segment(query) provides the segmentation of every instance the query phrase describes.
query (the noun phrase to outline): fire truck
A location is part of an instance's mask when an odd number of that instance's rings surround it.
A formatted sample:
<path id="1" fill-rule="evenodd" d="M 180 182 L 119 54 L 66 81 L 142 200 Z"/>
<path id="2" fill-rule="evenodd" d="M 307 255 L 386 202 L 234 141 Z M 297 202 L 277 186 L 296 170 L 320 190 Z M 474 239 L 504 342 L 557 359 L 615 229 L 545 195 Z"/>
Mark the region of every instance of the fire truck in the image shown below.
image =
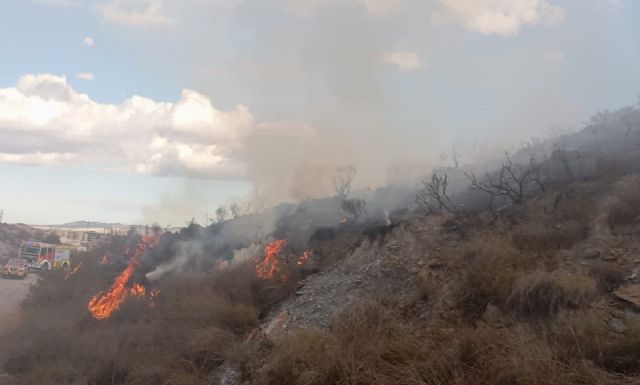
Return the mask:
<path id="1" fill-rule="evenodd" d="M 19 257 L 26 260 L 28 263 L 30 268 L 47 270 L 54 269 L 61 269 L 68 270 L 70 267 L 70 255 L 71 249 L 67 247 L 39 242 L 26 241 L 21 244 Z"/>

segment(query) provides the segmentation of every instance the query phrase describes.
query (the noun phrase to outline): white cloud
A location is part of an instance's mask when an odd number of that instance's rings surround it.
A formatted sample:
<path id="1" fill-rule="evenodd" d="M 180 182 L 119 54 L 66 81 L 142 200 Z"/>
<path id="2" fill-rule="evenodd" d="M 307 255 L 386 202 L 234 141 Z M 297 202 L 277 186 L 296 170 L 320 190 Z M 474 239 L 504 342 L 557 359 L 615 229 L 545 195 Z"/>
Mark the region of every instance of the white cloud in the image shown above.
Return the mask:
<path id="1" fill-rule="evenodd" d="M 315 135 L 313 130 L 304 124 L 291 122 L 273 123 L 256 123 L 249 109 L 240 105 L 228 111 L 222 111 L 213 106 L 207 96 L 191 90 L 184 90 L 178 101 L 173 103 L 159 102 L 140 96 L 134 96 L 117 105 L 96 103 L 86 95 L 78 93 L 68 85 L 65 77 L 44 74 L 22 76 L 16 87 L 0 89 L 0 163 L 47 165 L 58 164 L 80 164 L 151 175 L 179 175 L 212 178 L 243 178 L 247 166 L 246 145 L 266 138 L 285 145 L 290 141 Z"/>
<path id="2" fill-rule="evenodd" d="M 441 10 L 434 15 L 434 20 L 441 23 L 452 22 L 458 23 L 470 30 L 486 34 L 493 34 L 503 36 L 516 36 L 524 25 L 554 25 L 564 20 L 564 10 L 559 6 L 552 5 L 548 0 L 438 0 L 441 5 Z"/>
<path id="3" fill-rule="evenodd" d="M 86 37 L 83 39 L 83 43 L 87 46 L 90 47 L 94 46 L 95 43 L 93 38 L 91 37 Z"/>
<path id="4" fill-rule="evenodd" d="M 87 81 L 91 81 L 95 79 L 95 78 L 94 74 L 87 72 L 79 72 L 81 73 L 76 73 L 76 77 L 81 80 Z"/>
<path id="5" fill-rule="evenodd" d="M 347 4 L 358 4 L 365 10 L 367 14 L 380 17 L 390 15 L 399 11 L 405 4 L 406 0 L 346 0 L 342 1 L 330 0 L 277 0 L 280 4 L 296 13 L 304 15 L 309 15 L 319 7 L 324 6 L 337 6 Z"/>
<path id="6" fill-rule="evenodd" d="M 111 0 L 96 7 L 101 13 L 104 21 L 108 23 L 137 27 L 160 26 L 167 26 L 175 24 L 175 20 L 168 16 L 165 10 L 165 5 L 163 0 Z"/>
<path id="7" fill-rule="evenodd" d="M 418 55 L 416 52 L 406 51 L 396 51 L 385 54 L 382 58 L 382 62 L 396 66 L 399 70 L 404 71 L 411 71 L 419 69 L 421 66 L 420 60 Z"/>

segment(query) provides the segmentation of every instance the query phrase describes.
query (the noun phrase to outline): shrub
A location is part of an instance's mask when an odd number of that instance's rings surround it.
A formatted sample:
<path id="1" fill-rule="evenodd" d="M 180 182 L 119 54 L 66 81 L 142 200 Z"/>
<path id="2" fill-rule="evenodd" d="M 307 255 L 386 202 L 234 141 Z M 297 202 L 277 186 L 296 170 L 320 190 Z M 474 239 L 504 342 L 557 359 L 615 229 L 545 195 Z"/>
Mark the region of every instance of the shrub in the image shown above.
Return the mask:
<path id="1" fill-rule="evenodd" d="M 529 267 L 529 263 L 507 238 L 495 235 L 486 234 L 472 241 L 467 248 L 465 255 L 470 261 L 466 274 L 463 278 L 458 296 L 461 309 L 466 319 L 472 321 L 480 317 L 485 310 L 487 303 L 502 306 L 510 295 L 513 283 L 523 270 Z"/>
<path id="2" fill-rule="evenodd" d="M 596 367 L 584 363 L 581 358 L 560 359 L 555 350 L 527 326 L 510 329 L 458 328 L 435 328 L 411 330 L 405 322 L 393 316 L 393 310 L 372 302 L 359 304 L 348 309 L 337 318 L 331 331 L 307 330 L 295 331 L 276 345 L 263 370 L 254 379 L 252 383 L 262 385 L 310 384 L 383 385 L 399 384 L 404 385 L 485 385 L 614 384 L 614 378 Z M 363 327 L 372 329 L 357 329 Z"/>
<path id="3" fill-rule="evenodd" d="M 566 307 L 579 308 L 586 306 L 595 296 L 596 290 L 595 282 L 586 276 L 578 275 L 554 275 L 544 272 L 536 271 L 520 277 L 514 284 L 512 291 L 505 306 L 518 317 L 529 318 L 548 318 L 555 315 L 559 309 Z"/>
<path id="4" fill-rule="evenodd" d="M 599 290 L 605 293 L 610 293 L 624 282 L 624 272 L 618 265 L 605 262 L 599 262 L 592 266 L 589 271 L 589 275 L 595 279 Z"/>
<path id="5" fill-rule="evenodd" d="M 618 196 L 619 201 L 612 206 L 608 214 L 607 222 L 609 226 L 613 231 L 620 232 L 627 228 L 640 224 L 640 181 L 636 180 L 628 181 L 619 189 Z"/>

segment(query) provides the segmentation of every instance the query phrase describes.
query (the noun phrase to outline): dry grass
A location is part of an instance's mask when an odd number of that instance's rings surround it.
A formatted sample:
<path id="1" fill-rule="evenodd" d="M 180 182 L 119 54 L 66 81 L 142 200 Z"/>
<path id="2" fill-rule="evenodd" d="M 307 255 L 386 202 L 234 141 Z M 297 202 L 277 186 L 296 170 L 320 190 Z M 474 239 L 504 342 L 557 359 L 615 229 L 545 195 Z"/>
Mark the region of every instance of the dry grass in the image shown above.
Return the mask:
<path id="1" fill-rule="evenodd" d="M 572 187 L 557 193 L 550 207 L 543 206 L 541 202 L 536 201 L 531 203 L 521 222 L 513 228 L 513 242 L 519 249 L 531 252 L 544 252 L 552 250 L 565 249 L 569 248 L 589 235 L 591 221 L 593 216 L 593 199 L 584 192 L 578 192 Z"/>
<path id="2" fill-rule="evenodd" d="M 598 262 L 591 267 L 588 274 L 596 280 L 599 290 L 605 293 L 609 293 L 613 291 L 624 282 L 624 272 L 620 266 L 616 264 L 604 262 Z"/>
<path id="3" fill-rule="evenodd" d="M 519 318 L 538 318 L 542 319 L 552 317 L 562 308 L 582 308 L 588 305 L 595 297 L 597 293 L 595 280 L 585 276 L 574 274 L 559 274 L 553 275 L 546 272 L 536 271 L 520 277 L 514 284 L 512 291 L 506 303 L 506 308 Z"/>
<path id="4" fill-rule="evenodd" d="M 565 360 L 558 356 L 557 351 L 530 328 L 520 327 L 509 329 L 475 329 L 469 328 L 412 330 L 400 319 L 393 317 L 393 311 L 373 302 L 359 304 L 343 313 L 335 322 L 331 331 L 305 330 L 296 331 L 276 345 L 264 368 L 256 375 L 253 383 L 263 385 L 287 385 L 291 384 L 320 385 L 328 384 L 365 385 L 428 385 L 498 385 L 615 384 L 615 377 L 578 358 Z"/>
<path id="5" fill-rule="evenodd" d="M 35 288 L 24 307 L 21 328 L 3 340 L 0 349 L 11 354 L 3 369 L 20 379 L 19 384 L 131 384 L 144 385 L 167 384 L 203 384 L 223 362 L 227 350 L 258 324 L 258 311 L 254 303 L 240 301 L 234 302 L 214 285 L 211 274 L 177 276 L 162 283 L 160 296 L 155 307 L 150 309 L 148 301 L 129 299 L 109 320 L 97 321 L 91 318 L 86 308 L 88 298 L 95 288 L 77 289 L 94 280 L 82 278 L 82 271 L 66 282 L 53 276 L 44 278 L 42 285 Z M 66 291 L 75 284 L 76 291 Z M 88 269 L 84 274 L 91 274 Z"/>
<path id="6" fill-rule="evenodd" d="M 618 194 L 619 201 L 611 207 L 607 220 L 611 230 L 618 233 L 635 232 L 640 224 L 640 180 L 636 179 L 626 180 L 618 190 Z"/>
<path id="7" fill-rule="evenodd" d="M 476 238 L 468 245 L 465 256 L 470 262 L 460 287 L 459 296 L 459 305 L 464 315 L 468 320 L 472 321 L 480 317 L 485 310 L 487 304 L 502 306 L 509 297 L 514 282 L 523 271 L 531 267 L 531 262 L 527 260 L 523 253 L 515 247 L 508 238 L 492 234 L 485 234 Z"/>

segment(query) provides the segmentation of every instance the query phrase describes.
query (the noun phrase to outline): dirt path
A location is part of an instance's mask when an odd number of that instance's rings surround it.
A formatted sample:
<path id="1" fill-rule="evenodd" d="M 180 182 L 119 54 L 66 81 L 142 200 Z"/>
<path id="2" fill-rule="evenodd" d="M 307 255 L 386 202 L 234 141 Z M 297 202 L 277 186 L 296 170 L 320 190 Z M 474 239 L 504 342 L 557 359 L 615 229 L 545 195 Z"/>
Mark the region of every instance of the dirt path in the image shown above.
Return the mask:
<path id="1" fill-rule="evenodd" d="M 0 278 L 0 337 L 7 329 L 11 328 L 12 324 L 18 320 L 18 311 L 20 303 L 24 300 L 29 291 L 30 286 L 36 283 L 38 278 L 36 274 L 30 274 L 25 280 L 9 279 L 4 279 Z M 13 381 L 8 375 L 4 374 L 0 366 L 0 385 L 12 385 Z M 5 358 L 0 351 L 0 364 L 2 364 Z"/>
<path id="2" fill-rule="evenodd" d="M 0 279 L 0 332 L 2 331 L 4 322 L 12 315 L 15 313 L 19 305 L 26 296 L 31 285 L 35 283 L 37 279 L 37 275 L 31 273 L 25 280 L 9 279 Z"/>

